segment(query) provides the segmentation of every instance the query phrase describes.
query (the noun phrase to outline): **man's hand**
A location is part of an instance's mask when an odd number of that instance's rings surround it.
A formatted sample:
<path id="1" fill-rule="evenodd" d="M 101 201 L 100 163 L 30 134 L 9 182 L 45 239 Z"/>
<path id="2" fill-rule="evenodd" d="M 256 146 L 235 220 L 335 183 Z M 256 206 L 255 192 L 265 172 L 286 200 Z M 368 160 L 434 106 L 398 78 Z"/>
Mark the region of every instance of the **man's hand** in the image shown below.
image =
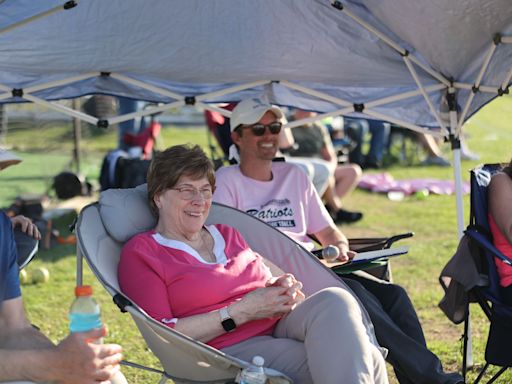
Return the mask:
<path id="1" fill-rule="evenodd" d="M 348 242 L 341 241 L 334 245 L 339 249 L 339 255 L 337 259 L 335 260 L 346 263 L 353 259 L 356 254 L 356 252 L 350 250 Z"/>
<path id="2" fill-rule="evenodd" d="M 54 358 L 55 356 L 54 367 L 47 367 L 52 371 L 57 383 L 91 384 L 106 381 L 119 371 L 119 365 L 123 357 L 121 353 L 122 349 L 119 345 L 113 344 L 94 344 L 94 340 L 100 339 L 106 335 L 106 329 L 103 328 L 87 332 L 71 334 L 59 343 L 55 349 Z"/>
<path id="3" fill-rule="evenodd" d="M 18 226 L 20 227 L 21 231 L 32 237 L 33 237 L 38 240 L 42 239 L 41 238 L 41 235 L 36 225 L 28 218 L 22 215 L 18 215 L 11 218 L 11 222 L 13 227 L 14 228 Z"/>

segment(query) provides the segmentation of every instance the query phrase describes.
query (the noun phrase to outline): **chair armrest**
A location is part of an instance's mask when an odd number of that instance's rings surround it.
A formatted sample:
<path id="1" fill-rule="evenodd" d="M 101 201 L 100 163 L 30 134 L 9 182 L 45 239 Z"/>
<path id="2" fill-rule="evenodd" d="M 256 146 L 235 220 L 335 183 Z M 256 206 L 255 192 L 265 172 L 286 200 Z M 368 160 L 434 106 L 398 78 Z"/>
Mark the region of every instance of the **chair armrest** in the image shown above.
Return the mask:
<path id="1" fill-rule="evenodd" d="M 400 240 L 407 238 L 413 237 L 414 236 L 414 232 L 407 232 L 409 233 L 405 233 L 393 236 L 387 239 L 385 246 L 382 248 L 390 248 L 393 243 Z"/>
<path id="2" fill-rule="evenodd" d="M 489 240 L 487 236 L 481 233 L 474 229 L 467 229 L 465 232 L 468 236 L 474 240 L 482 247 L 489 252 L 494 256 L 498 258 L 508 265 L 512 266 L 512 259 L 508 257 L 498 250 L 493 243 Z"/>

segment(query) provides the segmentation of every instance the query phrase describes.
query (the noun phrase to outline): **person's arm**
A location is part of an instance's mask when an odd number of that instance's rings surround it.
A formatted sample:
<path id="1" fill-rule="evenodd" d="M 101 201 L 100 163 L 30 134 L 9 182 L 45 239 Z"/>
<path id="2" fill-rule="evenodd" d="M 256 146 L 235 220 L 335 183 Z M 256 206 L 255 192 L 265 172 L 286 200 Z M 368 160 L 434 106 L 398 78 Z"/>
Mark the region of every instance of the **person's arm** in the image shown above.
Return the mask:
<path id="1" fill-rule="evenodd" d="M 331 139 L 328 130 L 326 126 L 322 124 L 318 124 L 318 125 L 322 132 L 323 144 L 320 155 L 324 160 L 329 161 L 332 165 L 336 166 L 338 162 L 337 156 Z"/>
<path id="2" fill-rule="evenodd" d="M 337 227 L 329 226 L 325 228 L 314 234 L 322 246 L 326 246 L 331 245 L 335 246 L 340 250 L 340 254 L 337 260 L 342 262 L 346 262 L 350 260 L 354 257 L 356 253 L 351 250 L 350 252 L 348 239 L 346 237 Z"/>
<path id="3" fill-rule="evenodd" d="M 282 280 L 275 281 L 274 285 L 254 290 L 247 294 L 240 300 L 235 302 L 227 307 L 231 317 L 238 326 L 250 321 L 266 318 L 273 318 L 283 316 L 293 309 L 302 298 L 300 291 L 302 285 L 283 278 Z M 212 312 L 186 317 L 178 319 L 174 329 L 195 339 L 206 342 L 227 332 L 222 328 L 219 311 Z M 289 298 L 292 290 L 296 295 L 294 299 Z"/>
<path id="4" fill-rule="evenodd" d="M 284 126 L 283 127 L 280 133 L 279 132 L 278 141 L 279 149 L 287 149 L 292 148 L 295 144 L 295 140 L 291 131 L 291 128 Z"/>
<path id="5" fill-rule="evenodd" d="M 21 297 L 3 301 L 0 312 L 0 381 L 27 380 L 38 382 L 51 382 L 64 383 L 91 384 L 108 379 L 119 370 L 119 364 L 122 358 L 120 346 L 107 344 L 103 345 L 90 344 L 86 341 L 96 339 L 105 336 L 105 329 L 95 330 L 87 333 L 73 334 L 69 336 L 56 346 L 41 333 L 31 326 L 26 318 Z"/>
<path id="6" fill-rule="evenodd" d="M 22 215 L 16 215 L 18 216 L 10 217 L 13 228 L 19 226 L 22 232 L 26 233 L 28 235 L 33 237 L 38 240 L 41 239 L 41 235 L 38 228 L 37 227 L 30 219 Z"/>
<path id="7" fill-rule="evenodd" d="M 503 234 L 510 244 L 512 244 L 512 180 L 507 174 L 497 174 L 492 179 L 489 188 L 489 210 L 497 225 L 501 233 Z"/>

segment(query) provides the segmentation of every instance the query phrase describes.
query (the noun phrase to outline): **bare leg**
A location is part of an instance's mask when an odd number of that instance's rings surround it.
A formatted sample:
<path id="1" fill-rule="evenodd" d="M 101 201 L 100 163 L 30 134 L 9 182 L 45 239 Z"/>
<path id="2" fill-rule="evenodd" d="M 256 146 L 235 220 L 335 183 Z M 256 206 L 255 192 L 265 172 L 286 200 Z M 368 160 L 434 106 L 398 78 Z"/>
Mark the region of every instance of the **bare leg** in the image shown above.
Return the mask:
<path id="1" fill-rule="evenodd" d="M 335 183 L 335 193 L 337 197 L 341 199 L 345 196 L 349 194 L 357 185 L 362 175 L 362 170 L 360 166 L 356 164 L 348 164 L 346 165 L 340 165 L 336 168 L 334 173 Z"/>

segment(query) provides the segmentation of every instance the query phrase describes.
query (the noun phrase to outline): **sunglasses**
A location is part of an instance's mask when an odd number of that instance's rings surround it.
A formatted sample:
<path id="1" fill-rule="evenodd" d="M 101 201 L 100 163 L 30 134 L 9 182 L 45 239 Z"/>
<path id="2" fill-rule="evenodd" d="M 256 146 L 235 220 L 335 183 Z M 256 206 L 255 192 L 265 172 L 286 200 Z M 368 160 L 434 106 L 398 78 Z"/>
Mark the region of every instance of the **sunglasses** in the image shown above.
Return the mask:
<path id="1" fill-rule="evenodd" d="M 270 133 L 275 135 L 280 133 L 282 127 L 282 123 L 280 122 L 274 122 L 266 125 L 257 123 L 257 124 L 250 125 L 246 126 L 243 126 L 243 128 L 250 128 L 254 136 L 262 136 L 264 135 L 267 128 L 270 132 Z"/>

